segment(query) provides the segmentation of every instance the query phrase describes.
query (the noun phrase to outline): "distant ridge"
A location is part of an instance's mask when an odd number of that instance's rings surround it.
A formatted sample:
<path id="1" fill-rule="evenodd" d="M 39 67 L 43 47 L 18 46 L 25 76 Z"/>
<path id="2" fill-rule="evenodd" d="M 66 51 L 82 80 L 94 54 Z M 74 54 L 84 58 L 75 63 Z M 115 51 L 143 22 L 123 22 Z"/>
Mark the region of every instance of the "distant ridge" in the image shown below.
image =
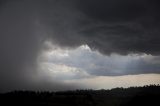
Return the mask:
<path id="1" fill-rule="evenodd" d="M 109 90 L 103 90 L 105 89 L 99 90 L 81 90 L 67 91 L 51 92 L 43 91 L 45 92 L 35 91 L 16 91 L 0 94 L 0 105 L 18 105 L 25 106 L 23 105 L 31 106 L 29 105 L 49 106 L 141 106 L 145 105 L 148 106 L 160 106 L 159 97 L 160 99 L 160 85 L 145 85 L 147 86 L 139 87 L 120 88 L 116 88 Z"/>

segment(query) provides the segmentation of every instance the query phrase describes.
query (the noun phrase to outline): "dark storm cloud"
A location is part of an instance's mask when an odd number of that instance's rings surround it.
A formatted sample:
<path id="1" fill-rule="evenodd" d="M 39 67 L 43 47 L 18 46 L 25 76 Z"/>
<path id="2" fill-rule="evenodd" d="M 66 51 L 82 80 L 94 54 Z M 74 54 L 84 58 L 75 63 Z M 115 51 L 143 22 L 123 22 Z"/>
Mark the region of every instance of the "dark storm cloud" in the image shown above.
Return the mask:
<path id="1" fill-rule="evenodd" d="M 160 36 L 159 38 L 160 17 L 159 10 L 160 10 L 159 6 L 160 2 L 157 0 L 120 0 L 122 1 L 116 0 L 84 0 L 86 1 L 78 0 L 70 0 L 66 2 L 62 1 L 56 3 L 51 2 L 49 7 L 47 3 L 40 8 L 44 11 L 39 13 L 39 20 L 41 24 L 45 26 L 45 24 L 51 38 L 57 43 L 62 46 L 74 47 L 84 43 L 89 45 L 92 49 L 96 49 L 105 54 L 109 54 L 113 52 L 121 54 L 127 54 L 131 52 L 138 53 L 146 53 L 156 55 L 158 55 L 160 51 L 159 49 L 160 43 L 159 45 Z"/>
<path id="2" fill-rule="evenodd" d="M 159 55 L 160 51 L 159 34 L 160 23 L 159 6 L 160 2 L 157 0 L 116 0 L 49 0 L 2 0 L 0 3 L 0 85 L 0 89 L 11 88 L 19 86 L 26 86 L 25 82 L 26 83 L 30 83 L 32 78 L 36 73 L 37 57 L 42 49 L 44 41 L 49 40 L 61 47 L 68 47 L 70 48 L 77 47 L 83 44 L 87 44 L 93 49 L 99 50 L 102 54 L 109 54 L 113 52 L 120 54 L 126 54 L 131 52 L 140 53 L 144 53 L 156 55 Z"/>
<path id="3" fill-rule="evenodd" d="M 159 6 L 160 2 L 157 0 L 103 0 L 99 0 L 101 1 L 93 0 L 88 0 L 86 1 L 79 1 L 78 7 L 91 21 L 92 19 L 92 23 L 100 23 L 99 25 L 95 24 L 96 25 L 91 25 L 89 29 L 83 29 L 82 33 L 89 38 L 92 42 L 89 43 L 90 46 L 95 48 L 105 53 L 109 53 L 113 52 L 122 53 L 122 54 L 132 52 L 140 52 L 152 54 L 159 54 L 160 48 L 159 50 L 160 42 L 159 44 L 160 36 L 159 38 L 160 31 L 159 33 L 160 23 L 160 17 L 159 10 L 160 10 Z"/>

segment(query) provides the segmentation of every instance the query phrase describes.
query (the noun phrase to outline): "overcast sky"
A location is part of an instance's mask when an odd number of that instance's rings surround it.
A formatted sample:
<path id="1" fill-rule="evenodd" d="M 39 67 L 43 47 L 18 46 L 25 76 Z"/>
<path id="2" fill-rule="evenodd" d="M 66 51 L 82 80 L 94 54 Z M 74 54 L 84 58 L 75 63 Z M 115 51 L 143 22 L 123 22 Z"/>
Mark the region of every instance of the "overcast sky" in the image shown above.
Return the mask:
<path id="1" fill-rule="evenodd" d="M 117 87 L 140 86 L 148 84 L 160 84 L 160 30 L 160 1 L 158 0 L 1 0 L 0 3 L 0 92 L 14 90 L 26 89 L 29 90 L 58 90 L 79 89 L 83 89 L 87 88 L 92 89 L 110 88 Z"/>

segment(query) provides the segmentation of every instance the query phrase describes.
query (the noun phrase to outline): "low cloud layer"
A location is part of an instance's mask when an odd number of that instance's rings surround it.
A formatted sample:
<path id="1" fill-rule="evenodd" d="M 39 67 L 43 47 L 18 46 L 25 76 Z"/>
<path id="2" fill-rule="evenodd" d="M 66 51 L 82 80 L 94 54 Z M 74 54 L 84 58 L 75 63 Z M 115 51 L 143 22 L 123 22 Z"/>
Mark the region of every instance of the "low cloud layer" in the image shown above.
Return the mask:
<path id="1" fill-rule="evenodd" d="M 84 63 L 88 64 L 88 60 L 78 63 L 73 59 L 72 61 L 67 60 L 66 62 L 62 61 L 65 65 L 64 68 L 74 69 L 84 67 L 83 73 L 78 77 L 80 77 L 87 73 L 93 75 L 105 76 L 116 75 L 120 75 L 146 73 L 159 73 L 159 66 L 160 42 L 159 44 L 160 39 L 159 35 L 160 21 L 159 6 L 160 2 L 157 0 L 136 0 L 132 1 L 124 0 L 120 1 L 116 0 L 55 0 L 6 0 L 1 0 L 0 3 L 0 70 L 0 90 L 11 88 L 11 89 L 26 88 L 32 88 L 32 83 L 38 73 L 39 63 L 38 59 L 41 53 L 49 50 L 48 46 L 44 45 L 46 41 L 52 42 L 57 47 L 63 49 L 73 49 L 77 50 L 78 47 L 87 44 L 92 51 L 98 51 L 86 54 L 82 52 L 83 56 L 89 59 L 97 58 L 96 61 L 92 61 L 96 66 L 95 68 L 87 69 L 90 67 L 85 67 Z M 53 86 L 57 84 L 63 88 L 70 88 L 70 86 L 59 82 L 53 82 Z M 116 73 L 112 68 L 112 65 L 116 66 L 120 73 Z M 138 55 L 138 59 L 133 60 L 136 53 Z M 127 64 L 124 70 L 123 64 Z M 74 75 L 68 77 L 76 78 Z M 118 58 L 119 58 L 123 61 L 122 64 Z M 112 53 L 117 54 L 112 57 Z M 41 82 L 51 82 L 47 80 Z M 117 66 L 118 63 L 123 65 Z M 74 56 L 73 57 L 78 59 L 78 57 Z M 131 54 L 135 54 L 132 57 Z M 102 57 L 106 58 L 102 59 Z"/>
<path id="2" fill-rule="evenodd" d="M 102 55 L 99 51 L 92 51 L 90 47 L 87 45 L 82 45 L 75 49 L 67 49 L 55 48 L 53 44 L 52 47 L 50 51 L 47 51 L 43 53 L 42 54 L 39 58 L 40 63 L 43 63 L 41 66 L 42 68 L 44 63 L 45 68 L 42 70 L 45 71 L 52 72 L 53 77 L 56 76 L 56 77 L 60 77 L 60 79 L 65 79 L 65 76 L 69 76 L 66 74 L 70 74 L 70 76 L 66 79 L 76 79 L 92 76 L 115 76 L 126 75 L 135 74 L 133 75 L 140 74 L 159 73 L 160 65 L 160 63 L 159 56 L 155 56 L 144 54 L 129 54 L 125 56 L 117 54 L 106 55 Z M 48 65 L 48 68 L 45 66 L 46 65 Z"/>

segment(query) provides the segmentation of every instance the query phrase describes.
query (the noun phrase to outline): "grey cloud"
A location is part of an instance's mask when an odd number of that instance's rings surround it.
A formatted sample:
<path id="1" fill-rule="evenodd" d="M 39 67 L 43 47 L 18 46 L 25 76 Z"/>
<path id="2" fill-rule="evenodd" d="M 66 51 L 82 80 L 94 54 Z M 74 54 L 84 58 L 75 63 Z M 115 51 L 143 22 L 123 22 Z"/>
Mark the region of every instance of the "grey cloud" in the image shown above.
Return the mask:
<path id="1" fill-rule="evenodd" d="M 160 60 L 157 58 L 160 58 L 160 56 L 155 56 L 144 54 L 130 54 L 125 56 L 117 54 L 112 54 L 109 56 L 103 55 L 101 54 L 97 51 L 92 51 L 88 46 L 84 45 L 73 50 L 57 49 L 50 51 L 48 52 L 50 53 L 43 54 L 41 57 L 41 61 L 44 62 L 56 65 L 57 64 L 63 64 L 67 66 L 76 68 L 83 71 L 80 72 L 84 72 L 88 73 L 89 76 L 82 76 L 81 78 L 85 77 L 94 76 L 113 76 L 130 75 L 143 74 L 160 73 L 159 68 L 160 70 Z M 69 77 L 71 78 L 69 79 L 74 79 L 79 78 L 78 75 L 75 74 L 76 78 Z M 42 70 L 47 70 L 47 68 L 46 68 Z M 53 68 L 52 67 L 54 73 L 54 66 Z"/>

